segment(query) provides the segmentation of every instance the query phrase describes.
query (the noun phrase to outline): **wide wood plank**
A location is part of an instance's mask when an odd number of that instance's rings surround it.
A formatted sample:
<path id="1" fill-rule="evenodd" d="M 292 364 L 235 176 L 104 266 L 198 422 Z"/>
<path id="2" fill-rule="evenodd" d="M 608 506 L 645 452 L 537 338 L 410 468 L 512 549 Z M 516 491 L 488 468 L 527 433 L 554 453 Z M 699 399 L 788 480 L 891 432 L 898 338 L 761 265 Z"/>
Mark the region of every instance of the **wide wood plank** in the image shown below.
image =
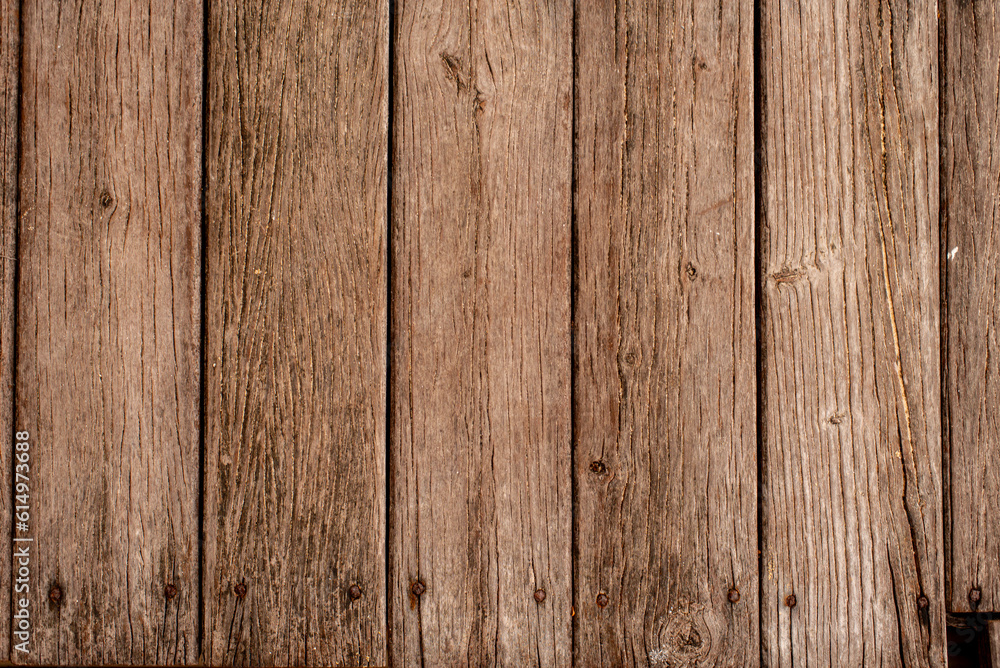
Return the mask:
<path id="1" fill-rule="evenodd" d="M 763 162 L 761 166 L 762 435 L 761 562 L 762 655 L 765 665 L 873 666 L 877 665 L 944 666 L 945 631 L 942 578 L 939 338 L 937 13 L 935 3 L 900 0 L 804 0 L 798 3 L 764 0 L 760 9 Z"/>
<path id="2" fill-rule="evenodd" d="M 576 531 L 575 654 L 578 665 L 749 666 L 759 663 L 758 631 L 756 409 L 754 259 L 753 4 L 749 1 L 684 0 L 664 6 L 639 3 L 577 2 L 576 219 L 577 223 L 576 312 L 575 474 L 577 493 Z"/>
<path id="3" fill-rule="evenodd" d="M 0 432 L 6 440 L 12 432 L 13 408 L 13 382 L 16 270 L 18 136 L 20 17 L 18 0 L 0 0 L 0 122 Z M 0 447 L 0 537 L 0 573 L 11 573 L 11 513 L 12 451 L 10 446 Z M 10 646 L 10 615 L 0 613 L 0 657 L 7 658 Z M 0 587 L 0 611 L 10 611 L 9 600 L 13 583 L 3 583 Z"/>
<path id="4" fill-rule="evenodd" d="M 30 437 L 30 529 L 16 535 L 33 538 L 29 598 L 33 632 L 28 653 L 12 652 L 14 661 L 47 664 L 176 664 L 196 662 L 198 655 L 199 320 L 200 300 L 202 9 L 199 3 L 98 2 L 22 2 L 23 39 L 20 261 L 16 422 Z"/>
<path id="5" fill-rule="evenodd" d="M 942 119 L 942 220 L 945 227 L 946 331 L 947 460 L 946 483 L 948 514 L 946 535 L 949 576 L 948 607 L 957 612 L 980 610 L 1000 612 L 1000 420 L 996 419 L 1000 396 L 1000 304 L 997 299 L 1000 274 L 1000 175 L 997 161 L 1000 145 L 1000 1 L 957 2 L 945 2 Z"/>
<path id="6" fill-rule="evenodd" d="M 208 31 L 206 293 L 204 661 L 211 665 L 385 665 L 385 427 L 388 2 L 327 0 L 239 2 L 210 5 Z"/>
<path id="7" fill-rule="evenodd" d="M 396 3 L 392 256 L 390 555 L 390 659 L 398 666 L 569 665 L 571 658 L 570 288 L 572 3 L 566 0 L 511 5 L 502 1 L 406 0 Z"/>

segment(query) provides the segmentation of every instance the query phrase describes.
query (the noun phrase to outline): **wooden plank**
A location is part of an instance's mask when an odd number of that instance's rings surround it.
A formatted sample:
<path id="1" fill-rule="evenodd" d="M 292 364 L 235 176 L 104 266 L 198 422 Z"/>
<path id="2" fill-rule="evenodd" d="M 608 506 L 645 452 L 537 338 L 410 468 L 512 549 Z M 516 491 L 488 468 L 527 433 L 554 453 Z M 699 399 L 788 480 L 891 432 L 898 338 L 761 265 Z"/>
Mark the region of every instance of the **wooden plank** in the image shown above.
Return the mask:
<path id="1" fill-rule="evenodd" d="M 569 665 L 571 651 L 570 295 L 572 32 L 570 0 L 512 5 L 497 1 L 409 0 L 396 4 L 392 273 L 390 552 L 390 657 L 393 665 Z"/>
<path id="2" fill-rule="evenodd" d="M 1000 185 L 994 151 L 1000 147 L 998 93 L 1000 50 L 1000 3 L 995 0 L 975 2 L 945 2 L 942 122 L 942 210 L 946 251 L 946 388 L 949 420 L 945 439 L 949 464 L 946 474 L 947 510 L 946 540 L 949 575 L 948 607 L 957 612 L 984 610 L 1000 612 L 1000 505 L 1000 424 L 994 414 L 1000 398 L 1000 339 L 997 332 L 1000 321 L 998 255 L 1000 251 Z"/>
<path id="3" fill-rule="evenodd" d="M 0 435 L 0 439 L 8 439 L 12 433 L 13 411 L 13 385 L 16 271 L 18 135 L 20 28 L 20 3 L 16 0 L 0 0 L 0 88 L 3 105 L 0 109 Z M 11 446 L 0 447 L 0 537 L 0 573 L 11 573 L 11 484 L 13 476 Z M 9 657 L 11 634 L 9 614 L 0 614 L 0 658 Z M 0 611 L 9 611 L 11 590 L 16 583 L 0 585 Z"/>
<path id="4" fill-rule="evenodd" d="M 204 661 L 210 665 L 382 665 L 386 664 L 385 547 L 386 224 L 388 80 L 388 3 L 359 1 L 245 2 L 211 4 L 208 30 L 206 294 Z"/>
<path id="5" fill-rule="evenodd" d="M 941 511 L 938 246 L 938 108 L 936 5 L 902 0 L 805 0 L 799 4 L 765 0 L 760 7 L 763 158 L 761 177 L 762 401 L 762 655 L 765 665 L 944 666 L 945 639 Z"/>
<path id="6" fill-rule="evenodd" d="M 991 664 L 992 668 L 1000 668 L 1000 620 L 993 620 L 989 622 L 989 640 Z"/>
<path id="7" fill-rule="evenodd" d="M 711 0 L 683 0 L 665 7 L 636 3 L 577 2 L 576 214 L 578 243 L 576 312 L 575 476 L 577 481 L 575 658 L 579 665 L 745 666 L 759 663 L 758 628 L 754 213 L 753 4 L 748 0 L 721 4 Z"/>
<path id="8" fill-rule="evenodd" d="M 28 655 L 13 651 L 14 660 L 44 664 L 177 664 L 197 661 L 200 295 L 202 8 L 197 4 L 50 2 L 30 0 L 22 4 L 23 32 L 20 260 L 16 417 L 18 429 L 30 432 L 30 530 L 16 535 L 31 537 L 30 611 L 33 632 Z"/>

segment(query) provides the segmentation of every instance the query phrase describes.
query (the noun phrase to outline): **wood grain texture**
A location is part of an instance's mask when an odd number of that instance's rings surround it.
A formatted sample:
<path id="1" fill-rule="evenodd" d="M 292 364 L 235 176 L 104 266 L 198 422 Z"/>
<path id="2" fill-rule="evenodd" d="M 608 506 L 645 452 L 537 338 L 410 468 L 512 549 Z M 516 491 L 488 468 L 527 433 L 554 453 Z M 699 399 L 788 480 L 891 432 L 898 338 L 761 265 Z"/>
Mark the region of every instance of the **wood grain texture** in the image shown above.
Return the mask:
<path id="1" fill-rule="evenodd" d="M 197 4 L 50 2 L 31 0 L 23 3 L 22 125 L 19 314 L 16 416 L 18 428 L 31 432 L 32 548 L 30 605 L 33 629 L 31 652 L 14 660 L 44 664 L 182 664 L 197 660 L 199 359 L 202 10 Z M 49 600 L 53 586 L 61 589 L 61 601 Z M 166 585 L 176 587 L 177 595 L 168 599 Z"/>
<path id="2" fill-rule="evenodd" d="M 11 518 L 12 446 L 7 445 L 12 434 L 13 410 L 13 366 L 15 357 L 16 261 L 17 211 L 18 201 L 18 125 L 20 58 L 20 3 L 16 0 L 0 0 L 0 116 L 0 438 L 4 444 L 0 449 L 0 553 L 0 573 L 11 574 Z M 14 583 L 0 583 L 0 657 L 7 659 L 10 647 L 10 595 Z"/>
<path id="3" fill-rule="evenodd" d="M 944 666 L 945 634 L 942 576 L 938 245 L 938 139 L 937 20 L 935 3 L 900 0 L 805 0 L 799 4 L 765 0 L 760 8 L 763 159 L 761 176 L 762 404 L 762 654 L 765 665 L 873 666 L 877 665 Z"/>
<path id="4" fill-rule="evenodd" d="M 206 273 L 204 661 L 211 665 L 385 665 L 385 427 L 388 2 L 270 0 L 214 4 L 209 8 Z"/>
<path id="5" fill-rule="evenodd" d="M 569 665 L 571 658 L 570 284 L 572 4 L 567 0 L 512 5 L 500 0 L 405 0 L 396 4 L 394 139 L 391 405 L 390 658 L 396 666 Z M 418 580 L 427 590 L 417 597 L 411 588 Z M 540 604 L 533 597 L 539 588 L 546 593 Z"/>
<path id="6" fill-rule="evenodd" d="M 575 658 L 578 666 L 749 666 L 759 664 L 757 605 L 755 303 L 754 293 L 753 4 L 747 0 L 722 4 L 703 0 L 684 0 L 667 6 L 638 3 L 577 2 L 576 219 L 577 223 L 576 312 L 575 476 L 577 481 Z"/>
<path id="7" fill-rule="evenodd" d="M 957 612 L 977 610 L 1000 612 L 1000 460 L 1000 421 L 996 410 L 1000 400 L 1000 353 L 998 287 L 1000 283 L 1000 175 L 997 160 L 1000 149 L 1000 4 L 995 0 L 963 2 L 944 2 L 944 41 L 942 121 L 942 202 L 945 230 L 947 303 L 945 344 L 948 412 L 946 443 L 949 465 L 946 473 L 947 513 L 946 537 L 949 573 L 948 607 Z M 978 605 L 970 595 L 975 589 L 979 591 Z"/>

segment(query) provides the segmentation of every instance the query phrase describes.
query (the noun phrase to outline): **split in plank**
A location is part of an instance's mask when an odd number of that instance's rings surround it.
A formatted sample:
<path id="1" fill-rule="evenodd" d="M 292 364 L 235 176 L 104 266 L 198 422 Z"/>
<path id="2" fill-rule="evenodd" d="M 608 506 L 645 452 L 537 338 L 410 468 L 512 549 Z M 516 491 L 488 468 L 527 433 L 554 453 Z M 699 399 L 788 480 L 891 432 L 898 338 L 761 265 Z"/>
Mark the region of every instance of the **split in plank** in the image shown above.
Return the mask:
<path id="1" fill-rule="evenodd" d="M 804 0 L 798 3 L 765 0 L 760 7 L 763 158 L 761 180 L 762 400 L 761 593 L 762 654 L 765 665 L 944 666 L 945 630 L 942 577 L 938 245 L 938 143 L 937 20 L 935 4 L 890 0 Z"/>

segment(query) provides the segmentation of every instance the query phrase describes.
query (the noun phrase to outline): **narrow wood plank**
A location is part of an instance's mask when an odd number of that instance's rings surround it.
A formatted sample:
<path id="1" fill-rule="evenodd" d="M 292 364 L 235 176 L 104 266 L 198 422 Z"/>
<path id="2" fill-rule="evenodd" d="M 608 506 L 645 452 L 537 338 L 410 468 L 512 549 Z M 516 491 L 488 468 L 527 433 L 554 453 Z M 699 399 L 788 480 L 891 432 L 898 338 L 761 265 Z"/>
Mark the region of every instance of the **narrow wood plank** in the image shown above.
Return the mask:
<path id="1" fill-rule="evenodd" d="M 955 612 L 984 610 L 1000 612 L 1000 446 L 1000 423 L 995 416 L 1000 397 L 1000 339 L 997 332 L 1000 321 L 998 254 L 1000 250 L 1000 181 L 996 159 L 1000 146 L 1000 1 L 984 0 L 977 2 L 944 2 L 944 99 L 942 103 L 942 203 L 946 242 L 947 315 L 945 348 L 949 423 L 945 438 L 948 449 L 947 491 L 948 521 L 946 528 L 949 581 L 948 606 Z"/>
<path id="2" fill-rule="evenodd" d="M 712 0 L 682 0 L 664 7 L 638 3 L 577 3 L 576 217 L 578 233 L 576 323 L 575 474 L 577 481 L 576 617 L 575 654 L 577 665 L 750 666 L 759 663 L 758 630 L 756 412 L 754 257 L 754 191 L 753 4 L 748 0 L 720 4 Z"/>
<path id="3" fill-rule="evenodd" d="M 385 665 L 385 427 L 388 2 L 326 0 L 246 2 L 211 4 L 208 30 L 206 295 L 204 659 L 208 665 Z"/>
<path id="4" fill-rule="evenodd" d="M 989 624 L 989 639 L 991 663 L 993 668 L 1000 668 L 1000 620 L 992 620 Z"/>
<path id="5" fill-rule="evenodd" d="M 569 665 L 571 658 L 570 292 L 572 32 L 570 0 L 512 5 L 501 1 L 407 0 L 396 4 L 394 139 L 391 404 L 390 657 L 397 666 Z"/>
<path id="6" fill-rule="evenodd" d="M 14 660 L 44 664 L 179 664 L 197 661 L 200 296 L 202 9 L 198 3 L 100 3 L 29 0 L 22 4 L 23 38 L 20 276 L 16 417 L 18 428 L 30 432 L 31 530 L 17 533 L 33 538 L 29 597 L 33 628 L 29 654 L 13 653 Z"/>
<path id="7" fill-rule="evenodd" d="M 2 97 L 0 111 L 0 444 L 0 513 L 0 573 L 11 574 L 11 520 L 12 447 L 9 440 L 12 434 L 13 408 L 13 382 L 16 273 L 18 134 L 20 27 L 20 3 L 16 0 L 0 0 L 0 93 Z M 8 658 L 10 649 L 10 594 L 16 582 L 0 584 L 0 657 Z"/>
<path id="8" fill-rule="evenodd" d="M 939 341 L 937 16 L 935 3 L 900 0 L 805 0 L 799 3 L 765 0 L 760 7 L 763 132 L 761 260 L 763 381 L 762 509 L 762 654 L 765 665 L 944 666 L 945 632 L 942 577 Z"/>

